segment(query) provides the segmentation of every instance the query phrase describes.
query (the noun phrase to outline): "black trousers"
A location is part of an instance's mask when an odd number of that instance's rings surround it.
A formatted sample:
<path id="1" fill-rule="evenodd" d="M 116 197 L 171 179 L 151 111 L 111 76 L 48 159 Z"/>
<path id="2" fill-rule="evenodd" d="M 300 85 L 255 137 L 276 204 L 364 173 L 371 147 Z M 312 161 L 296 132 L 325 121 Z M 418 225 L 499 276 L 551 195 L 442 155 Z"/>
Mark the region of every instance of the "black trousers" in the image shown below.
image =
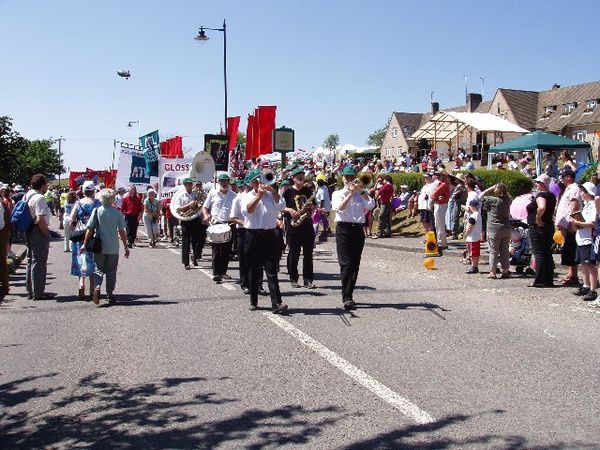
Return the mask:
<path id="1" fill-rule="evenodd" d="M 238 254 L 238 230 L 237 226 L 232 225 L 231 229 L 232 233 L 232 237 L 231 241 L 232 245 L 231 252 L 232 256 Z"/>
<path id="2" fill-rule="evenodd" d="M 237 228 L 237 244 L 238 252 L 239 274 L 240 284 L 242 289 L 249 287 L 248 279 L 249 277 L 247 260 L 245 248 L 245 242 L 246 228 Z"/>
<path id="3" fill-rule="evenodd" d="M 245 233 L 244 244 L 244 248 L 249 269 L 248 273 L 249 275 L 248 279 L 250 292 L 250 300 L 252 305 L 257 305 L 259 286 L 261 281 L 263 267 L 266 274 L 272 305 L 274 307 L 281 303 L 281 296 L 277 274 L 277 245 L 275 232 L 273 229 L 265 230 L 259 230 L 247 229 Z"/>
<path id="4" fill-rule="evenodd" d="M 134 245 L 137 235 L 137 231 L 139 224 L 139 215 L 125 215 L 125 217 L 127 232 L 128 244 Z"/>
<path id="5" fill-rule="evenodd" d="M 181 221 L 182 235 L 182 262 L 186 267 L 190 262 L 190 246 L 193 253 L 193 258 L 198 258 L 199 250 L 198 251 L 200 232 L 201 234 L 201 222 L 200 218 L 187 221 Z"/>
<path id="6" fill-rule="evenodd" d="M 314 230 L 310 221 L 297 228 L 291 229 L 288 238 L 288 248 L 287 267 L 289 276 L 291 281 L 298 281 L 299 277 L 298 266 L 301 250 L 303 255 L 303 276 L 304 282 L 314 281 L 313 260 L 313 252 L 315 237 Z"/>
<path id="7" fill-rule="evenodd" d="M 353 300 L 353 292 L 355 287 L 360 265 L 361 257 L 365 240 L 365 236 L 363 230 L 363 224 L 356 224 L 341 222 L 336 226 L 336 244 L 338 260 L 340 266 L 342 286 L 342 302 Z"/>
<path id="8" fill-rule="evenodd" d="M 207 236 L 207 231 L 208 225 L 205 225 L 199 217 L 199 224 L 197 240 L 197 245 L 194 249 L 196 259 L 201 259 Z"/>
<path id="9" fill-rule="evenodd" d="M 216 244 L 212 243 L 212 265 L 213 275 L 221 276 L 226 274 L 228 269 L 231 251 L 232 239 L 229 241 L 224 243 Z"/>
<path id="10" fill-rule="evenodd" d="M 536 273 L 534 283 L 548 286 L 553 284 L 553 277 L 554 265 L 552 251 L 552 247 L 554 227 L 551 225 L 539 228 L 535 226 L 530 227 L 529 239 L 535 259 Z"/>

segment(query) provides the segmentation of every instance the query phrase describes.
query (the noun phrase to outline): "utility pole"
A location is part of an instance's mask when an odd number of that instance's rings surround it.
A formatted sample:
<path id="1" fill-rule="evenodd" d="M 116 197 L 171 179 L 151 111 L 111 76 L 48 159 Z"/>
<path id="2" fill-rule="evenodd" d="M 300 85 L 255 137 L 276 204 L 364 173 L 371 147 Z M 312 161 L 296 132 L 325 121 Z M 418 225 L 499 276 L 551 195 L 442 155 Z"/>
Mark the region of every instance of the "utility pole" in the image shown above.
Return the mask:
<path id="1" fill-rule="evenodd" d="M 59 164 L 58 183 L 60 189 L 61 178 L 62 168 L 62 160 L 61 162 L 62 153 L 61 149 L 62 149 L 61 145 L 64 138 L 61 137 L 57 139 L 59 147 L 58 148 Z"/>
<path id="2" fill-rule="evenodd" d="M 481 91 L 482 101 L 484 100 L 484 96 L 485 82 L 485 76 L 481 76 L 479 77 L 482 82 L 482 87 Z"/>

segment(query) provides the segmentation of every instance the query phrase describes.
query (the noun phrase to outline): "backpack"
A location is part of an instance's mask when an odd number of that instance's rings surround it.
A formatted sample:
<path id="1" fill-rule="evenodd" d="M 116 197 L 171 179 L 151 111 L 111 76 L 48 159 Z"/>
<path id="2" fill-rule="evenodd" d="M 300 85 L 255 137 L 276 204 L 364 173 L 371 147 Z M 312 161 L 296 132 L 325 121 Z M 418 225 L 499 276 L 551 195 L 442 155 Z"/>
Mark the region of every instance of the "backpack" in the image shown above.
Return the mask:
<path id="1" fill-rule="evenodd" d="M 31 216 L 30 210 L 28 205 L 28 201 L 34 196 L 32 196 L 28 199 L 25 195 L 23 199 L 16 203 L 11 215 L 10 222 L 18 232 L 26 232 L 33 224 L 34 220 Z"/>

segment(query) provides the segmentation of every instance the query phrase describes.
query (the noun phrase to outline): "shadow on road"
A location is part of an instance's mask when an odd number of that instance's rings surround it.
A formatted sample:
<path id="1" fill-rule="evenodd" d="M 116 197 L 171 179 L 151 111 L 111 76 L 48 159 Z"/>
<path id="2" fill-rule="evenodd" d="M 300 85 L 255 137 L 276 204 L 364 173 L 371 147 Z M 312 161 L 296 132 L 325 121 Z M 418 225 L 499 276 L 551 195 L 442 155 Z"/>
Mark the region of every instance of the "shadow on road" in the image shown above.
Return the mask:
<path id="1" fill-rule="evenodd" d="M 3 434 L 0 448 L 89 448 L 96 449 L 115 448 L 138 449 L 189 448 L 214 448 L 226 443 L 235 448 L 257 449 L 267 447 L 274 448 L 287 444 L 308 444 L 325 430 L 348 416 L 335 406 L 312 409 L 297 405 L 287 405 L 272 409 L 251 408 L 227 413 L 223 405 L 237 403 L 239 399 L 225 397 L 203 388 L 205 381 L 225 381 L 228 377 L 209 380 L 203 377 L 165 378 L 159 381 L 140 384 L 122 384 L 105 380 L 105 374 L 95 373 L 78 381 L 74 387 L 57 387 L 45 389 L 29 388 L 27 384 L 39 382 L 40 378 L 52 379 L 56 374 L 50 373 L 39 377 L 29 377 L 0 385 L 0 425 Z M 46 409 L 39 412 L 42 397 L 49 397 Z"/>
<path id="2" fill-rule="evenodd" d="M 485 416 L 490 414 L 497 415 L 504 414 L 503 409 L 471 415 L 454 415 L 439 419 L 430 424 L 406 426 L 390 432 L 384 433 L 368 439 L 354 442 L 342 448 L 346 450 L 376 449 L 380 450 L 387 449 L 420 450 L 427 449 L 431 450 L 446 449 L 470 449 L 491 448 L 499 450 L 532 450 L 587 449 L 598 448 L 598 444 L 593 444 L 578 442 L 561 442 L 539 445 L 531 443 L 526 437 L 516 435 L 486 434 L 479 435 L 469 434 L 465 437 L 457 437 L 461 434 L 455 430 L 447 429 L 468 421 L 485 421 Z"/>

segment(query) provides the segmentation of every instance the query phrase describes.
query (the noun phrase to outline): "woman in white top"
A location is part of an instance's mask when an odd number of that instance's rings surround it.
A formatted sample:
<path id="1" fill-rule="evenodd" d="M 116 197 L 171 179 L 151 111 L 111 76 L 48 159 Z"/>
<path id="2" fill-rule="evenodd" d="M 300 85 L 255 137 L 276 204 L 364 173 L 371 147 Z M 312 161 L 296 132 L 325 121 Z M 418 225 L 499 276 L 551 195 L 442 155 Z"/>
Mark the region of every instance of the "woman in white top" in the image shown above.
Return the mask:
<path id="1" fill-rule="evenodd" d="M 159 237 L 159 224 L 160 212 L 159 203 L 156 198 L 157 194 L 155 190 L 149 189 L 147 192 L 147 197 L 144 201 L 143 221 L 145 225 L 150 247 L 155 247 Z"/>
<path id="2" fill-rule="evenodd" d="M 63 221 L 64 233 L 64 252 L 72 252 L 72 243 L 70 242 L 70 238 L 72 234 L 71 216 L 77 201 L 77 196 L 75 191 L 70 191 L 67 195 L 66 201 L 64 207 Z"/>

